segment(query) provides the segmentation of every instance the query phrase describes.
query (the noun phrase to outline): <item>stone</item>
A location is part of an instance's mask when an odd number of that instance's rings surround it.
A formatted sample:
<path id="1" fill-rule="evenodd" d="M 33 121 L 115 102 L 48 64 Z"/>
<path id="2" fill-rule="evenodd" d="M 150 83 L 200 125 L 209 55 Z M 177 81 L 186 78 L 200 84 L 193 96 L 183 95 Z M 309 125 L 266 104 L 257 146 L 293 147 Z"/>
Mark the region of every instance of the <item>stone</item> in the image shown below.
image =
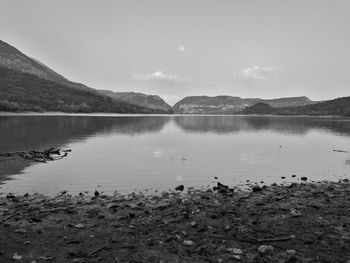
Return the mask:
<path id="1" fill-rule="evenodd" d="M 24 234 L 28 232 L 24 229 L 16 229 L 15 231 L 16 233 L 20 233 Z"/>
<path id="2" fill-rule="evenodd" d="M 258 249 L 258 251 L 262 254 L 270 254 L 274 251 L 274 247 L 273 247 L 269 245 L 261 245 Z"/>
<path id="3" fill-rule="evenodd" d="M 243 253 L 243 251 L 241 249 L 237 248 L 228 248 L 227 250 L 232 253 L 238 255 L 244 254 Z"/>
<path id="4" fill-rule="evenodd" d="M 194 244 L 194 242 L 190 240 L 187 240 L 183 241 L 183 244 L 186 246 L 193 246 Z"/>
<path id="5" fill-rule="evenodd" d="M 294 250 L 288 250 L 285 252 L 289 255 L 295 255 L 296 253 L 296 251 Z"/>
<path id="6" fill-rule="evenodd" d="M 300 179 L 303 181 L 307 181 L 308 178 L 306 177 L 301 177 Z"/>
<path id="7" fill-rule="evenodd" d="M 176 191 L 181 191 L 181 193 L 184 189 L 184 185 L 179 185 L 176 187 L 175 188 Z"/>
<path id="8" fill-rule="evenodd" d="M 20 255 L 16 253 L 14 253 L 13 258 L 15 260 L 22 260 L 23 257 Z"/>
<path id="9" fill-rule="evenodd" d="M 240 259 L 241 261 L 241 256 L 239 255 L 232 255 L 232 256 L 234 259 L 239 261 Z"/>
<path id="10" fill-rule="evenodd" d="M 258 192 L 263 190 L 262 189 L 259 185 L 255 185 L 252 187 L 252 191 L 254 192 Z"/>
<path id="11" fill-rule="evenodd" d="M 194 221 L 193 221 L 189 224 L 193 227 L 197 225 L 198 224 Z"/>
<path id="12" fill-rule="evenodd" d="M 77 223 L 79 224 L 75 225 L 75 228 L 80 229 L 84 228 L 84 225 L 81 223 Z"/>

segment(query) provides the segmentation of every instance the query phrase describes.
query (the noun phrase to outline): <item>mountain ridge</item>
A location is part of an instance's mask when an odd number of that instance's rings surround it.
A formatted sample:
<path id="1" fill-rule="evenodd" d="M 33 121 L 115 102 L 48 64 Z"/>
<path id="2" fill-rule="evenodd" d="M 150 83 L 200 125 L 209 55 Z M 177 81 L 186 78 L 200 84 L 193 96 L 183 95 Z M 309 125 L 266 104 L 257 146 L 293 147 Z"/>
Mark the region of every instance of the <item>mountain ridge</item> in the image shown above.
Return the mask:
<path id="1" fill-rule="evenodd" d="M 71 81 L 56 72 L 37 59 L 28 56 L 4 41 L 0 40 L 0 70 L 4 72 L 0 76 L 4 79 L 0 79 L 3 86 L 0 90 L 0 109 L 11 111 L 20 111 L 26 109 L 37 111 L 61 108 L 54 104 L 51 108 L 47 106 L 44 97 L 40 96 L 39 88 L 42 88 L 41 93 L 46 93 L 45 87 L 50 87 L 50 97 L 54 94 L 53 87 L 59 87 L 59 91 L 56 96 L 62 96 L 62 88 L 79 90 L 87 93 L 79 93 L 76 104 L 73 98 L 69 98 L 71 105 L 66 105 L 65 109 L 69 111 L 80 111 L 95 112 L 95 109 L 102 109 L 115 112 L 121 112 L 128 113 L 128 109 L 132 113 L 172 113 L 172 109 L 164 107 L 154 107 L 154 105 L 148 105 L 144 103 L 139 104 L 137 100 L 120 100 L 110 97 L 96 89 L 91 88 L 83 84 Z M 108 101 L 108 105 L 104 107 L 97 107 L 92 99 L 91 95 L 95 96 L 96 101 Z M 33 95 L 29 92 L 31 88 L 35 90 L 36 96 L 40 97 L 42 101 L 39 101 L 34 98 L 29 97 Z M 96 106 L 92 106 L 81 101 L 83 96 Z M 26 105 L 30 99 L 36 100 L 39 105 Z M 13 96 L 8 88 L 10 87 L 18 92 L 17 96 Z M 26 98 L 26 103 L 18 94 L 30 96 Z M 74 91 L 66 90 L 71 95 L 76 94 Z M 119 104 L 119 106 L 111 106 L 110 103 Z M 33 87 L 28 87 L 27 82 L 31 83 Z M 4 82 L 5 78 L 9 83 Z M 20 78 L 15 81 L 15 77 Z M 23 86 L 14 86 L 16 85 L 25 85 Z M 29 90 L 23 90 L 24 87 Z M 28 76 L 33 75 L 35 78 Z M 4 93 L 5 89 L 8 94 Z M 77 106 L 84 105 L 81 107 Z"/>
<path id="2" fill-rule="evenodd" d="M 274 107 L 301 106 L 307 105 L 311 104 L 316 103 L 305 96 L 295 97 L 289 97 L 272 99 L 250 98 L 243 98 L 236 96 L 221 95 L 212 97 L 210 96 L 189 96 L 184 98 L 175 104 L 173 107 L 175 113 L 186 114 L 233 114 L 237 113 L 250 106 L 252 106 L 257 103 L 262 102 Z"/>

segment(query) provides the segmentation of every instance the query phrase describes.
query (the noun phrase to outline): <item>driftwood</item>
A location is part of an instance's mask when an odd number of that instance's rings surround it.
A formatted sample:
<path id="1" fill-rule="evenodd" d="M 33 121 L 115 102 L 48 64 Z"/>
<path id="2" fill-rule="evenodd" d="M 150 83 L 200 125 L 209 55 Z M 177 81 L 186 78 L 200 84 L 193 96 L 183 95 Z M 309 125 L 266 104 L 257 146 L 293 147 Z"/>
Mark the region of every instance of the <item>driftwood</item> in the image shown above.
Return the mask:
<path id="1" fill-rule="evenodd" d="M 334 152 L 347 153 L 348 153 L 348 151 L 342 150 L 333 149 Z"/>
<path id="2" fill-rule="evenodd" d="M 0 153 L 0 157 L 20 157 L 24 159 L 45 163 L 48 161 L 52 161 L 59 160 L 67 156 L 69 151 L 70 153 L 72 149 L 51 148 L 50 149 L 43 151 L 37 151 L 33 150 L 29 151 L 22 151 L 14 152 Z"/>

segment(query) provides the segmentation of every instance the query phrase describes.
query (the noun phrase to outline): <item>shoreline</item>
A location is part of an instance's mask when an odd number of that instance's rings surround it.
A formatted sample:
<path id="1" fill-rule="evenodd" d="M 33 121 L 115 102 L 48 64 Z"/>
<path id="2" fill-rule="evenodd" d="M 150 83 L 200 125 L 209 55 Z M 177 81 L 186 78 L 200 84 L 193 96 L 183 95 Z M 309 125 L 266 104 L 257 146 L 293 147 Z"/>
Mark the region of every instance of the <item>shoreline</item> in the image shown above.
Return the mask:
<path id="1" fill-rule="evenodd" d="M 285 185 L 274 184 L 265 188 L 255 187 L 248 191 L 231 190 L 219 185 L 216 192 L 210 189 L 200 190 L 190 189 L 186 194 L 176 191 L 164 192 L 159 195 L 148 196 L 137 194 L 107 196 L 96 193 L 95 197 L 81 195 L 71 196 L 64 192 L 57 196 L 51 197 L 39 194 L 0 197 L 0 262 L 39 262 L 43 261 L 54 262 L 207 262 L 345 262 L 350 259 L 350 185 L 348 178 L 337 182 L 304 183 Z"/>
<path id="2" fill-rule="evenodd" d="M 341 120 L 350 120 L 350 117 L 347 117 L 339 115 L 289 115 L 267 114 L 238 114 L 240 113 L 234 114 L 187 114 L 175 113 L 171 114 L 167 113 L 162 114 L 132 113 L 106 113 L 102 112 L 84 113 L 76 113 L 54 112 L 8 112 L 0 111 L 0 117 L 3 116 L 89 116 L 94 117 L 92 116 L 101 117 L 131 117 L 154 116 L 222 116 L 229 116 L 248 117 L 252 116 L 253 117 L 289 117 L 296 118 L 300 117 L 305 118 L 323 118 Z"/>

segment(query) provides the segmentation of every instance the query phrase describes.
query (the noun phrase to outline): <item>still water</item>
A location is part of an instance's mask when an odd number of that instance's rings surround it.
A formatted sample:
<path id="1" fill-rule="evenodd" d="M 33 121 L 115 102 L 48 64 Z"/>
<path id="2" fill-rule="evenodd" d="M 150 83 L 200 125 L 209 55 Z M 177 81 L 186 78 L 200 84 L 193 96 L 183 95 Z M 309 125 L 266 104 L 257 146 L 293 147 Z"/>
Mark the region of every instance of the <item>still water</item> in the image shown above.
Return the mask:
<path id="1" fill-rule="evenodd" d="M 0 159 L 0 192 L 6 193 L 10 192 L 20 194 L 38 192 L 52 194 L 65 190 L 73 194 L 81 192 L 98 190 L 111 195 L 115 190 L 122 193 L 150 189 L 148 191 L 172 189 L 177 185 L 200 187 L 214 184 L 214 177 L 218 177 L 220 182 L 231 185 L 243 185 L 248 180 L 255 182 L 274 183 L 298 181 L 301 176 L 306 176 L 311 180 L 338 180 L 342 178 L 350 178 L 350 154 L 332 151 L 336 149 L 350 151 L 350 120 L 309 117 L 268 117 L 246 116 L 106 116 L 73 116 L 69 115 L 57 116 L 40 116 L 0 116 L 0 152 L 27 150 L 42 150 L 52 147 L 71 148 L 72 152 L 66 158 L 46 164 L 14 159 Z M 298 177 L 292 178 L 293 173 Z"/>

